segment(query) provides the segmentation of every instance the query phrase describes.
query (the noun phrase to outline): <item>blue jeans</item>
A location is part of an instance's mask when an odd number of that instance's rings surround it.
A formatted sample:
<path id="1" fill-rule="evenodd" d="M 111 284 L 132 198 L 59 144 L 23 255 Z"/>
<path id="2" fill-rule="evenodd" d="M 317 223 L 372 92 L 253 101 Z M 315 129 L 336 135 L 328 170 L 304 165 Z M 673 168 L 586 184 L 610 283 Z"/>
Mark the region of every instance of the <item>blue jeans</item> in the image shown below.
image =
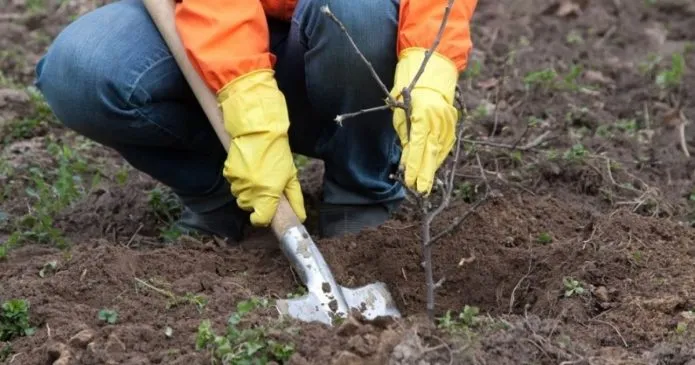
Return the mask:
<path id="1" fill-rule="evenodd" d="M 117 151 L 133 166 L 165 184 L 181 195 L 203 196 L 225 184 L 221 173 L 226 154 L 168 49 L 140 0 L 120 0 L 87 13 L 65 28 L 58 36 L 38 64 L 36 84 L 59 120 L 70 129 Z M 293 152 L 324 160 L 323 202 L 337 204 L 383 204 L 391 207 L 403 199 L 404 191 L 401 185 L 388 178 L 396 170 L 401 150 L 388 111 L 367 114 L 348 120 L 340 127 L 333 120 L 336 115 L 383 104 L 384 95 L 337 25 L 319 10 L 326 3 L 344 23 L 358 45 L 388 87 L 392 87 L 396 61 L 398 0 L 301 0 L 290 23 L 269 19 L 271 51 L 277 56 L 276 79 L 287 100 L 290 119 L 289 137 Z"/>

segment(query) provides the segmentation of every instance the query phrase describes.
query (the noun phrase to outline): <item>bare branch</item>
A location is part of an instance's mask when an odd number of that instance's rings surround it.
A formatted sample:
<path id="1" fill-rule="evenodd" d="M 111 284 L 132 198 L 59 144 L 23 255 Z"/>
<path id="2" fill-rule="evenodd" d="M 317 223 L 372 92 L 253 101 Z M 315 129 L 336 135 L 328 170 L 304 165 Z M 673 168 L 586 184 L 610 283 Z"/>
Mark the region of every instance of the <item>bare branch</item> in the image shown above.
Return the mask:
<path id="1" fill-rule="evenodd" d="M 431 320 L 434 315 L 434 291 L 444 283 L 444 278 L 435 283 L 433 279 L 432 248 L 431 225 L 435 218 L 449 206 L 454 192 L 456 172 L 460 154 L 465 120 L 464 105 L 459 87 L 457 85 L 456 94 L 457 109 L 461 112 L 456 122 L 457 132 L 457 138 L 453 155 L 447 164 L 448 168 L 444 172 L 442 177 L 436 177 L 437 188 L 441 190 L 442 196 L 438 205 L 433 210 L 430 196 L 422 196 L 416 192 L 406 187 L 407 196 L 413 195 L 423 217 L 421 228 L 421 235 L 423 262 L 426 280 L 427 312 Z M 429 60 L 441 41 L 454 1 L 448 0 L 440 27 L 431 47 L 425 53 L 424 58 L 416 74 L 408 86 L 401 91 L 402 102 L 395 99 L 380 78 L 374 68 L 359 49 L 343 24 L 326 5 L 321 8 L 322 12 L 331 18 L 348 38 L 352 46 L 369 70 L 372 76 L 378 83 L 386 97 L 384 106 L 373 107 L 354 112 L 336 116 L 335 121 L 341 125 L 344 120 L 371 112 L 380 111 L 399 107 L 405 111 L 407 134 L 410 135 L 412 120 L 412 107 L 411 92 L 424 71 Z M 398 173 L 391 177 L 405 186 L 402 176 L 403 171 L 399 169 Z M 434 238 L 441 237 L 441 233 Z"/>
<path id="2" fill-rule="evenodd" d="M 430 239 L 428 246 L 432 245 L 441 238 L 450 233 L 454 230 L 473 213 L 489 198 L 489 194 L 485 194 L 485 195 L 470 207 L 468 211 L 454 220 L 451 225 Z"/>
<path id="3" fill-rule="evenodd" d="M 342 122 L 347 119 L 368 113 L 373 112 L 392 109 L 390 105 L 384 105 L 382 106 L 381 106 L 370 108 L 365 109 L 355 112 L 338 115 L 334 120 L 340 125 L 342 126 Z"/>

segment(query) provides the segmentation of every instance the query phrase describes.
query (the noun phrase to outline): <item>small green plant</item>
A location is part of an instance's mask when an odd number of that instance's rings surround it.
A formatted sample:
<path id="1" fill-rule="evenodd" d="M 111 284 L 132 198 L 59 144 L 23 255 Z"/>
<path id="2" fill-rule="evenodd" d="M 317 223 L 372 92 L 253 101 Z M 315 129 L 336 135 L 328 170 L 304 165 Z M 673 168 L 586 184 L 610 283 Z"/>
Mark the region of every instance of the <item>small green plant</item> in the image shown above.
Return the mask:
<path id="1" fill-rule="evenodd" d="M 117 322 L 118 318 L 118 313 L 114 310 L 103 308 L 105 309 L 101 309 L 98 313 L 98 319 L 109 324 L 114 324 Z"/>
<path id="2" fill-rule="evenodd" d="M 5 143 L 9 143 L 13 141 L 31 138 L 35 132 L 43 123 L 40 119 L 32 118 L 25 118 L 15 121 L 14 121 L 7 126 L 7 132 L 3 140 Z"/>
<path id="3" fill-rule="evenodd" d="M 158 228 L 160 232 L 159 236 L 163 241 L 169 243 L 174 242 L 185 233 L 177 226 L 173 222 L 167 226 Z"/>
<path id="4" fill-rule="evenodd" d="M 524 78 L 523 82 L 527 88 L 538 87 L 546 91 L 553 90 L 567 90 L 571 91 L 579 89 L 577 81 L 583 72 L 583 67 L 580 65 L 572 65 L 567 74 L 561 76 L 554 68 L 548 68 L 538 71 L 528 73 Z"/>
<path id="5" fill-rule="evenodd" d="M 537 242 L 541 244 L 548 244 L 552 243 L 552 236 L 547 232 L 541 232 L 537 238 Z"/>
<path id="6" fill-rule="evenodd" d="M 45 10 L 46 4 L 44 1 L 40 0 L 29 0 L 26 2 L 26 6 L 29 13 L 39 13 L 43 11 L 44 8 Z"/>
<path id="7" fill-rule="evenodd" d="M 542 119 L 539 118 L 535 116 L 530 116 L 527 121 L 528 126 L 531 128 L 535 128 L 539 126 L 542 122 Z"/>
<path id="8" fill-rule="evenodd" d="M 612 138 L 618 133 L 624 133 L 625 135 L 633 137 L 637 135 L 640 129 L 639 125 L 635 119 L 619 119 L 613 124 L 602 124 L 597 127 L 595 131 L 595 134 L 601 137 L 606 138 Z"/>
<path id="9" fill-rule="evenodd" d="M 683 335 L 687 330 L 688 324 L 685 322 L 678 322 L 675 329 L 676 334 L 681 335 Z"/>
<path id="10" fill-rule="evenodd" d="M 115 177 L 117 183 L 122 186 L 126 184 L 129 174 L 129 169 L 127 165 L 124 165 L 116 172 Z"/>
<path id="11" fill-rule="evenodd" d="M 0 344 L 0 362 L 7 360 L 13 352 L 12 348 L 10 343 L 6 343 L 4 344 Z"/>
<path id="12" fill-rule="evenodd" d="M 578 161 L 582 161 L 588 152 L 582 144 L 578 143 L 574 145 L 569 149 L 565 152 L 563 156 L 565 160 L 574 162 Z"/>
<path id="13" fill-rule="evenodd" d="M 12 222 L 14 231 L 4 244 L 5 251 L 24 242 L 51 243 L 61 247 L 67 246 L 67 242 L 60 230 L 54 227 L 54 216 L 80 198 L 87 192 L 87 186 L 83 182 L 81 174 L 89 172 L 86 162 L 82 159 L 68 145 L 61 145 L 51 142 L 47 148 L 58 164 L 57 169 L 53 170 L 46 170 L 39 167 L 29 167 L 30 184 L 25 191 L 30 199 L 31 204 L 29 213 L 19 217 Z"/>
<path id="14" fill-rule="evenodd" d="M 528 73 L 524 78 L 524 84 L 528 87 L 536 86 L 540 86 L 546 88 L 551 88 L 558 76 L 557 72 L 551 68 L 541 70 Z"/>
<path id="15" fill-rule="evenodd" d="M 148 205 L 155 215 L 167 223 L 170 223 L 174 221 L 174 215 L 181 209 L 180 203 L 174 194 L 170 190 L 157 187 L 149 191 L 148 200 Z"/>
<path id="16" fill-rule="evenodd" d="M 682 81 L 683 76 L 685 69 L 685 60 L 682 54 L 678 53 L 673 53 L 671 60 L 671 64 L 669 68 L 662 71 L 657 74 L 655 81 L 658 86 L 665 89 L 668 88 L 674 88 L 680 86 Z"/>
<path id="17" fill-rule="evenodd" d="M 195 306 L 199 313 L 202 313 L 206 306 L 207 306 L 208 300 L 205 296 L 198 294 L 198 295 L 190 293 L 186 293 L 186 294 L 178 298 L 178 300 L 169 302 L 167 308 L 170 308 L 180 304 L 180 303 L 187 304 L 191 304 Z"/>
<path id="18" fill-rule="evenodd" d="M 581 65 L 572 65 L 568 73 L 562 78 L 562 82 L 560 86 L 562 89 L 571 90 L 575 90 L 579 89 L 578 80 L 583 73 L 584 69 Z"/>
<path id="19" fill-rule="evenodd" d="M 174 242 L 184 233 L 175 223 L 175 217 L 181 210 L 181 203 L 173 192 L 165 188 L 156 187 L 149 192 L 148 199 L 148 204 L 151 210 L 164 225 L 163 227 L 158 228 L 160 232 L 159 237 L 165 242 Z"/>
<path id="20" fill-rule="evenodd" d="M 451 310 L 448 310 L 442 317 L 438 318 L 438 326 L 439 328 L 451 333 L 458 333 L 465 332 L 478 325 L 480 318 L 478 317 L 479 313 L 479 308 L 474 306 L 465 305 L 462 311 L 457 316 L 453 316 Z"/>
<path id="21" fill-rule="evenodd" d="M 569 44 L 573 45 L 580 44 L 584 43 L 584 40 L 580 32 L 576 30 L 571 30 L 566 36 L 566 42 Z"/>
<path id="22" fill-rule="evenodd" d="M 611 130 L 611 126 L 607 124 L 600 124 L 596 129 L 595 133 L 599 136 L 605 138 L 610 138 L 614 135 L 613 134 Z"/>
<path id="23" fill-rule="evenodd" d="M 570 297 L 574 295 L 581 295 L 585 293 L 585 290 L 582 285 L 579 281 L 573 278 L 569 277 L 563 278 L 564 292 L 564 297 Z"/>
<path id="24" fill-rule="evenodd" d="M 43 95 L 37 88 L 33 86 L 29 86 L 26 90 L 32 102 L 34 108 L 35 116 L 40 119 L 49 121 L 53 122 L 55 119 L 52 111 L 50 107 L 46 101 Z"/>
<path id="25" fill-rule="evenodd" d="M 476 195 L 476 186 L 467 181 L 466 181 L 459 184 L 454 190 L 454 197 L 459 198 L 468 203 L 473 202 Z"/>
<path id="26" fill-rule="evenodd" d="M 258 299 L 254 298 L 237 303 L 236 311 L 229 316 L 226 331 L 221 335 L 216 334 L 209 320 L 203 320 L 199 326 L 195 344 L 197 350 L 210 350 L 213 363 L 232 364 L 265 364 L 273 362 L 280 363 L 286 363 L 295 352 L 294 344 L 281 342 L 271 339 L 267 334 L 267 328 L 261 325 L 251 326 L 243 326 L 243 322 L 247 314 L 256 309 L 267 307 L 270 303 L 265 299 Z"/>
<path id="27" fill-rule="evenodd" d="M 302 286 L 298 286 L 293 292 L 287 294 L 287 298 L 289 299 L 296 298 L 300 297 L 308 293 L 306 287 Z"/>
<path id="28" fill-rule="evenodd" d="M 11 299 L 2 303 L 2 306 L 0 314 L 0 341 L 6 342 L 18 337 L 27 336 L 32 336 L 35 332 L 35 328 L 31 326 L 29 318 L 29 311 L 30 305 L 25 299 Z"/>
<path id="29" fill-rule="evenodd" d="M 480 103 L 475 109 L 472 113 L 472 118 L 476 120 L 481 119 L 483 119 L 490 115 L 494 110 L 494 106 L 492 106 L 488 103 Z"/>
<path id="30" fill-rule="evenodd" d="M 643 255 L 642 251 L 638 250 L 637 250 L 633 252 L 632 253 L 631 255 L 633 260 L 637 263 L 639 263 L 643 261 Z"/>
<path id="31" fill-rule="evenodd" d="M 36 131 L 47 126 L 54 121 L 52 112 L 42 95 L 35 87 L 31 86 L 25 89 L 34 109 L 31 112 L 24 115 L 23 118 L 13 121 L 7 125 L 7 130 L 5 131 L 3 141 L 7 143 L 17 140 L 30 138 L 36 135 Z M 0 75 L 0 85 L 2 85 L 2 75 Z"/>
<path id="32" fill-rule="evenodd" d="M 479 60 L 475 59 L 471 60 L 470 64 L 464 71 L 462 75 L 462 78 L 467 79 L 474 79 L 480 76 L 482 72 L 482 64 Z"/>
<path id="33" fill-rule="evenodd" d="M 636 120 L 634 119 L 621 119 L 617 121 L 616 122 L 616 126 L 618 129 L 631 135 L 635 133 L 639 130 L 639 127 Z"/>
<path id="34" fill-rule="evenodd" d="M 49 273 L 51 273 L 55 271 L 57 267 L 57 261 L 53 260 L 44 264 L 42 268 L 39 272 L 39 276 L 43 278 L 44 277 Z"/>

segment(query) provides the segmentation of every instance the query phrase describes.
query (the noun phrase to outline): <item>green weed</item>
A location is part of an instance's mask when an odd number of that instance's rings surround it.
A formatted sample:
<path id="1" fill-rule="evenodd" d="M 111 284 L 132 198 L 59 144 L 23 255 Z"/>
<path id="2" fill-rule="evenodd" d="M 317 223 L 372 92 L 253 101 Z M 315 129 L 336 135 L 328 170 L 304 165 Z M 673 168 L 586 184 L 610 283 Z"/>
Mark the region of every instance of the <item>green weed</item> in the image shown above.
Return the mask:
<path id="1" fill-rule="evenodd" d="M 181 208 L 180 202 L 172 192 L 168 189 L 157 187 L 149 191 L 148 198 L 148 204 L 150 208 L 157 217 L 165 222 L 170 223 L 174 221 L 174 217 Z"/>
<path id="2" fill-rule="evenodd" d="M 11 299 L 2 303 L 0 314 L 0 341 L 10 341 L 18 337 L 27 336 L 32 336 L 35 332 L 35 328 L 31 326 L 29 318 L 29 303 L 23 299 Z"/>
<path id="3" fill-rule="evenodd" d="M 117 322 L 118 318 L 118 314 L 115 310 L 107 309 L 102 309 L 97 313 L 97 318 L 101 321 L 105 322 L 109 324 L 114 324 Z"/>
<path id="4" fill-rule="evenodd" d="M 584 159 L 588 153 L 588 151 L 581 143 L 577 143 L 564 153 L 563 156 L 564 159 L 571 162 L 576 162 L 584 160 Z"/>
<path id="5" fill-rule="evenodd" d="M 6 343 L 1 346 L 0 347 L 0 362 L 7 360 L 13 352 L 13 351 L 12 347 L 10 343 Z"/>
<path id="6" fill-rule="evenodd" d="M 682 54 L 678 53 L 672 54 L 670 67 L 658 73 L 655 80 L 656 84 L 660 87 L 666 89 L 679 87 L 681 85 L 683 76 L 685 71 L 685 60 Z"/>
<path id="7" fill-rule="evenodd" d="M 474 185 L 467 181 L 464 181 L 457 186 L 454 190 L 454 197 L 460 199 L 461 199 L 467 203 L 470 203 L 474 201 L 477 194 L 477 185 Z"/>
<path id="8" fill-rule="evenodd" d="M 57 167 L 53 169 L 46 169 L 36 166 L 28 168 L 30 184 L 25 190 L 31 204 L 28 213 L 13 220 L 13 232 L 5 243 L 0 248 L 0 258 L 11 248 L 27 242 L 54 244 L 62 248 L 66 247 L 68 243 L 62 232 L 54 226 L 54 219 L 55 215 L 85 195 L 88 189 L 81 176 L 90 171 L 86 162 L 81 158 L 68 145 L 61 145 L 51 142 L 48 146 L 48 150 L 57 162 Z"/>
<path id="9" fill-rule="evenodd" d="M 465 79 L 474 79 L 478 77 L 482 74 L 482 64 L 479 60 L 475 59 L 474 58 L 466 68 L 462 74 L 461 77 Z"/>
<path id="10" fill-rule="evenodd" d="M 575 279 L 570 277 L 565 277 L 567 278 L 563 278 L 564 294 L 565 297 L 570 297 L 574 295 L 581 295 L 585 293 L 585 289 L 579 281 Z"/>
<path id="11" fill-rule="evenodd" d="M 450 333 L 464 333 L 477 326 L 480 320 L 479 315 L 479 308 L 473 306 L 465 305 L 462 311 L 456 316 L 453 315 L 451 310 L 449 310 L 441 317 L 437 319 L 438 324 L 437 327 Z"/>
<path id="12" fill-rule="evenodd" d="M 164 223 L 164 226 L 159 228 L 160 233 L 159 238 L 166 242 L 174 242 L 184 233 L 176 224 L 175 218 L 177 214 L 181 212 L 182 207 L 180 201 L 171 190 L 164 188 L 156 187 L 149 192 L 148 200 L 148 204 L 151 210 L 160 221 Z"/>
<path id="13" fill-rule="evenodd" d="M 547 232 L 541 232 L 537 238 L 537 242 L 544 245 L 552 243 L 552 236 Z"/>
<path id="14" fill-rule="evenodd" d="M 20 119 L 9 122 L 3 131 L 4 136 L 3 141 L 6 145 L 17 140 L 28 139 L 35 136 L 38 130 L 44 129 L 52 123 L 56 123 L 51 110 L 40 92 L 35 87 L 31 86 L 24 89 L 31 100 L 32 111 Z M 2 74 L 0 76 L 0 85 L 3 84 Z"/>
<path id="15" fill-rule="evenodd" d="M 685 322 L 678 322 L 675 329 L 675 333 L 679 335 L 682 335 L 686 333 L 688 326 L 689 325 Z"/>
<path id="16" fill-rule="evenodd" d="M 548 68 L 541 70 L 528 73 L 524 78 L 523 81 L 527 89 L 538 87 L 545 91 L 557 90 L 562 91 L 574 91 L 579 89 L 578 78 L 583 74 L 583 67 L 580 65 L 572 65 L 566 74 L 562 75 L 553 68 Z"/>
<path id="17" fill-rule="evenodd" d="M 255 309 L 267 307 L 270 303 L 264 299 L 251 299 L 237 303 L 236 311 L 229 316 L 225 333 L 219 335 L 214 331 L 209 320 L 203 320 L 199 326 L 195 345 L 197 350 L 210 350 L 212 364 L 253 364 L 286 363 L 295 352 L 294 344 L 281 342 L 271 339 L 267 333 L 269 329 L 262 325 L 248 326 L 243 325 L 246 315 Z"/>
<path id="18" fill-rule="evenodd" d="M 576 30 L 571 30 L 566 36 L 566 42 L 569 44 L 573 45 L 578 44 L 582 44 L 585 42 L 580 32 Z"/>

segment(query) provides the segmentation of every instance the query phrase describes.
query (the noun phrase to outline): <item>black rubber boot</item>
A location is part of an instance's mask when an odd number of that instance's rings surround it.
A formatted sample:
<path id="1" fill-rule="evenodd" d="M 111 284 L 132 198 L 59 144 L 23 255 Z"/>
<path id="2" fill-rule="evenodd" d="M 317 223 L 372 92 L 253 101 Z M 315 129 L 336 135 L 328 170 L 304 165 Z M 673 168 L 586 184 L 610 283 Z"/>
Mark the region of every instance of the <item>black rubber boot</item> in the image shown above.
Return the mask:
<path id="1" fill-rule="evenodd" d="M 243 238 L 245 229 L 250 223 L 249 219 L 250 213 L 240 209 L 231 193 L 228 183 L 224 180 L 216 190 L 209 194 L 204 196 L 192 196 L 178 195 L 184 207 L 180 218 L 177 223 L 177 227 L 184 232 L 196 232 L 201 234 L 214 235 L 228 240 L 229 243 L 239 243 Z"/>
<path id="2" fill-rule="evenodd" d="M 323 203 L 319 209 L 319 232 L 322 237 L 326 238 L 339 237 L 358 232 L 364 229 L 379 226 L 388 220 L 391 214 L 385 206 L 381 205 L 336 205 Z"/>

